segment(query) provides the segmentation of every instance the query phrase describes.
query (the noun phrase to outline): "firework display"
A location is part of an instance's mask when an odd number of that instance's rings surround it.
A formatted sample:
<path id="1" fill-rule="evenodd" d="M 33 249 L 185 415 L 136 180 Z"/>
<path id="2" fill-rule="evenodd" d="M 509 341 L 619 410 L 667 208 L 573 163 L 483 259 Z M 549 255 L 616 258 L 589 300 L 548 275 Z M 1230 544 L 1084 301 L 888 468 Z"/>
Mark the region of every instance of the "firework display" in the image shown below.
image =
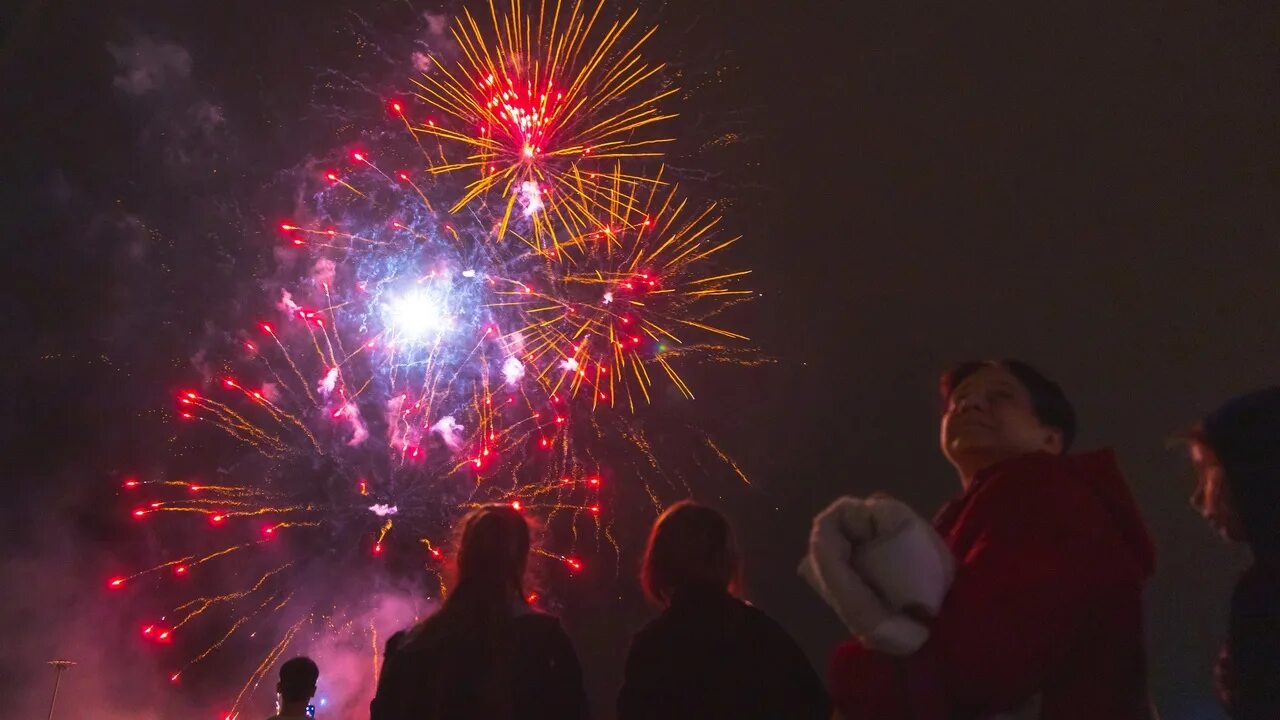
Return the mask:
<path id="1" fill-rule="evenodd" d="M 304 181 L 295 215 L 279 224 L 280 251 L 292 278 L 271 288 L 274 313 L 208 351 L 209 374 L 176 397 L 180 434 L 203 437 L 218 466 L 193 477 L 130 477 L 122 481 L 135 518 L 183 539 L 165 545 L 169 560 L 106 580 L 109 590 L 151 598 L 155 613 L 140 624 L 143 639 L 172 646 L 174 683 L 224 653 L 259 651 L 225 717 L 235 717 L 289 647 L 314 633 L 347 633 L 370 652 L 372 675 L 377 672 L 378 628 L 354 622 L 361 591 L 403 581 L 443 593 L 452 524 L 475 505 L 501 501 L 536 518 L 543 531 L 535 551 L 558 576 L 580 574 L 603 548 L 616 554 L 612 485 L 631 482 L 658 509 L 664 503 L 645 475 L 659 462 L 638 418 L 667 390 L 695 398 L 679 367 L 689 361 L 754 362 L 747 338 L 722 324 L 719 314 L 754 295 L 743 283 L 749 273 L 724 260 L 736 237 L 724 232 L 717 206 L 688 197 L 662 165 L 660 127 L 671 120 L 675 89 L 662 86 L 662 65 L 646 62 L 640 50 L 655 29 L 635 29 L 635 15 L 606 22 L 604 5 L 511 4 L 457 18 L 451 34 L 460 50 L 452 62 L 435 57 L 406 97 L 388 101 L 388 126 L 401 131 L 377 133 Z M 747 477 L 713 442 L 701 441 L 743 481 Z M 205 529 L 191 540 L 193 522 Z"/>
<path id="2" fill-rule="evenodd" d="M 442 114 L 416 123 L 406 119 L 407 127 L 442 141 L 437 154 L 427 158 L 430 173 L 472 172 L 465 193 L 452 208 L 456 212 L 478 197 L 492 196 L 502 208 L 496 237 L 503 238 L 519 197 L 535 233 L 550 232 L 558 222 L 570 232 L 590 230 L 602 210 L 621 222 L 627 219 L 601 197 L 608 194 L 608 183 L 601 180 L 613 161 L 661 157 L 661 146 L 671 140 L 655 134 L 654 127 L 675 116 L 659 109 L 659 104 L 677 91 L 673 88 L 646 90 L 663 66 L 646 63 L 639 51 L 655 30 L 650 29 L 633 39 L 628 33 L 637 13 L 602 27 L 602 4 L 585 9 L 579 0 L 571 6 L 541 4 L 526 15 L 517 1 L 503 14 L 489 4 L 490 27 L 482 26 L 467 10 L 453 32 L 463 58 L 451 68 L 447 63 L 416 81 L 417 97 Z M 629 164 L 625 174 L 614 168 L 612 182 L 645 185 L 657 183 L 642 166 Z M 530 212 L 531 206 L 545 211 L 540 217 Z"/>

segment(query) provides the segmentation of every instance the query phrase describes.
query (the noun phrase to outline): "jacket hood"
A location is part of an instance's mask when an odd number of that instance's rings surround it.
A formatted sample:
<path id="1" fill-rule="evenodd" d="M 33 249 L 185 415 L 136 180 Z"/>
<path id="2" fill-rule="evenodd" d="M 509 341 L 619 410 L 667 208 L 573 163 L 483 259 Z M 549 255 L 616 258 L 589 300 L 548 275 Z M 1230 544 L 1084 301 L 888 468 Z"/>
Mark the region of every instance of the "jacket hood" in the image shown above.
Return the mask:
<path id="1" fill-rule="evenodd" d="M 1026 474 L 1049 477 L 1057 477 L 1064 481 L 1082 483 L 1100 503 L 1104 516 L 1110 519 L 1144 575 L 1150 577 L 1155 569 L 1155 549 L 1147 527 L 1112 450 L 1105 450 L 1069 455 L 1056 455 L 1040 452 L 1029 454 L 1000 463 L 979 473 L 977 481 L 991 476 L 1008 474 L 1015 476 Z"/>

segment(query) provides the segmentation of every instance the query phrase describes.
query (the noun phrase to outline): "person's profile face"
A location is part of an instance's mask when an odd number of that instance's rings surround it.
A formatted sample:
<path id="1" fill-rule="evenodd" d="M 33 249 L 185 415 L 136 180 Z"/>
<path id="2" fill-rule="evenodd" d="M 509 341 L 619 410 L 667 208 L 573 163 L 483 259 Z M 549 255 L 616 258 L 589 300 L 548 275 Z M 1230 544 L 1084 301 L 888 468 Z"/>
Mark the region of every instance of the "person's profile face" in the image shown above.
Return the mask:
<path id="1" fill-rule="evenodd" d="M 1036 415 L 1029 392 L 1013 374 L 999 366 L 982 367 L 964 379 L 951 393 L 941 421 L 941 447 L 948 459 L 958 467 L 972 465 L 976 460 L 995 461 L 1037 451 L 1056 453 L 1062 452 L 1062 432 L 1043 424 Z"/>
<path id="2" fill-rule="evenodd" d="M 1228 541 L 1241 542 L 1245 540 L 1245 529 L 1230 501 L 1225 470 L 1213 448 L 1204 442 L 1193 441 L 1188 444 L 1189 455 L 1196 474 L 1196 483 L 1190 500 L 1192 505 L 1218 534 Z"/>

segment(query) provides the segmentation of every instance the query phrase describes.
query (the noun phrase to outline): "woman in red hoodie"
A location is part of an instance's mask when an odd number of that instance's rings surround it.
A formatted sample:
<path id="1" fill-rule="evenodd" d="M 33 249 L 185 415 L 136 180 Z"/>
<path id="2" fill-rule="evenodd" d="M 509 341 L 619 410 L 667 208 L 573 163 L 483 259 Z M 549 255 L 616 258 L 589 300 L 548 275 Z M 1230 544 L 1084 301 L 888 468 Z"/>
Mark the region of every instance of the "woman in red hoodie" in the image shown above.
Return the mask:
<path id="1" fill-rule="evenodd" d="M 956 577 L 937 616 L 931 619 L 929 640 L 915 654 L 899 659 L 868 650 L 855 640 L 837 647 L 829 667 L 829 684 L 836 705 L 845 719 L 961 720 L 1006 714 L 1050 720 L 1125 720 L 1151 717 L 1146 684 L 1142 591 L 1154 565 L 1151 541 L 1111 451 L 1067 455 L 1075 433 L 1075 412 L 1058 385 L 1024 362 L 1010 360 L 966 363 L 942 375 L 941 449 L 959 475 L 963 493 L 941 509 L 933 523 L 956 558 Z"/>

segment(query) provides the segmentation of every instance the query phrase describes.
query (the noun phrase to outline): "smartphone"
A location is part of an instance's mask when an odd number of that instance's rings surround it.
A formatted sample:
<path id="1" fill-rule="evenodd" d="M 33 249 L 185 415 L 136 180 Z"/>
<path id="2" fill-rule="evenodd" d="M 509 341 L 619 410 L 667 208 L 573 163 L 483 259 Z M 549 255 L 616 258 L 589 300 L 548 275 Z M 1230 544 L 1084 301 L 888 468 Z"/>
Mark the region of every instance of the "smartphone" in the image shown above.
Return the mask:
<path id="1" fill-rule="evenodd" d="M 306 713 L 307 717 L 311 718 L 315 718 L 316 707 L 313 705 L 308 705 L 306 708 Z"/>

